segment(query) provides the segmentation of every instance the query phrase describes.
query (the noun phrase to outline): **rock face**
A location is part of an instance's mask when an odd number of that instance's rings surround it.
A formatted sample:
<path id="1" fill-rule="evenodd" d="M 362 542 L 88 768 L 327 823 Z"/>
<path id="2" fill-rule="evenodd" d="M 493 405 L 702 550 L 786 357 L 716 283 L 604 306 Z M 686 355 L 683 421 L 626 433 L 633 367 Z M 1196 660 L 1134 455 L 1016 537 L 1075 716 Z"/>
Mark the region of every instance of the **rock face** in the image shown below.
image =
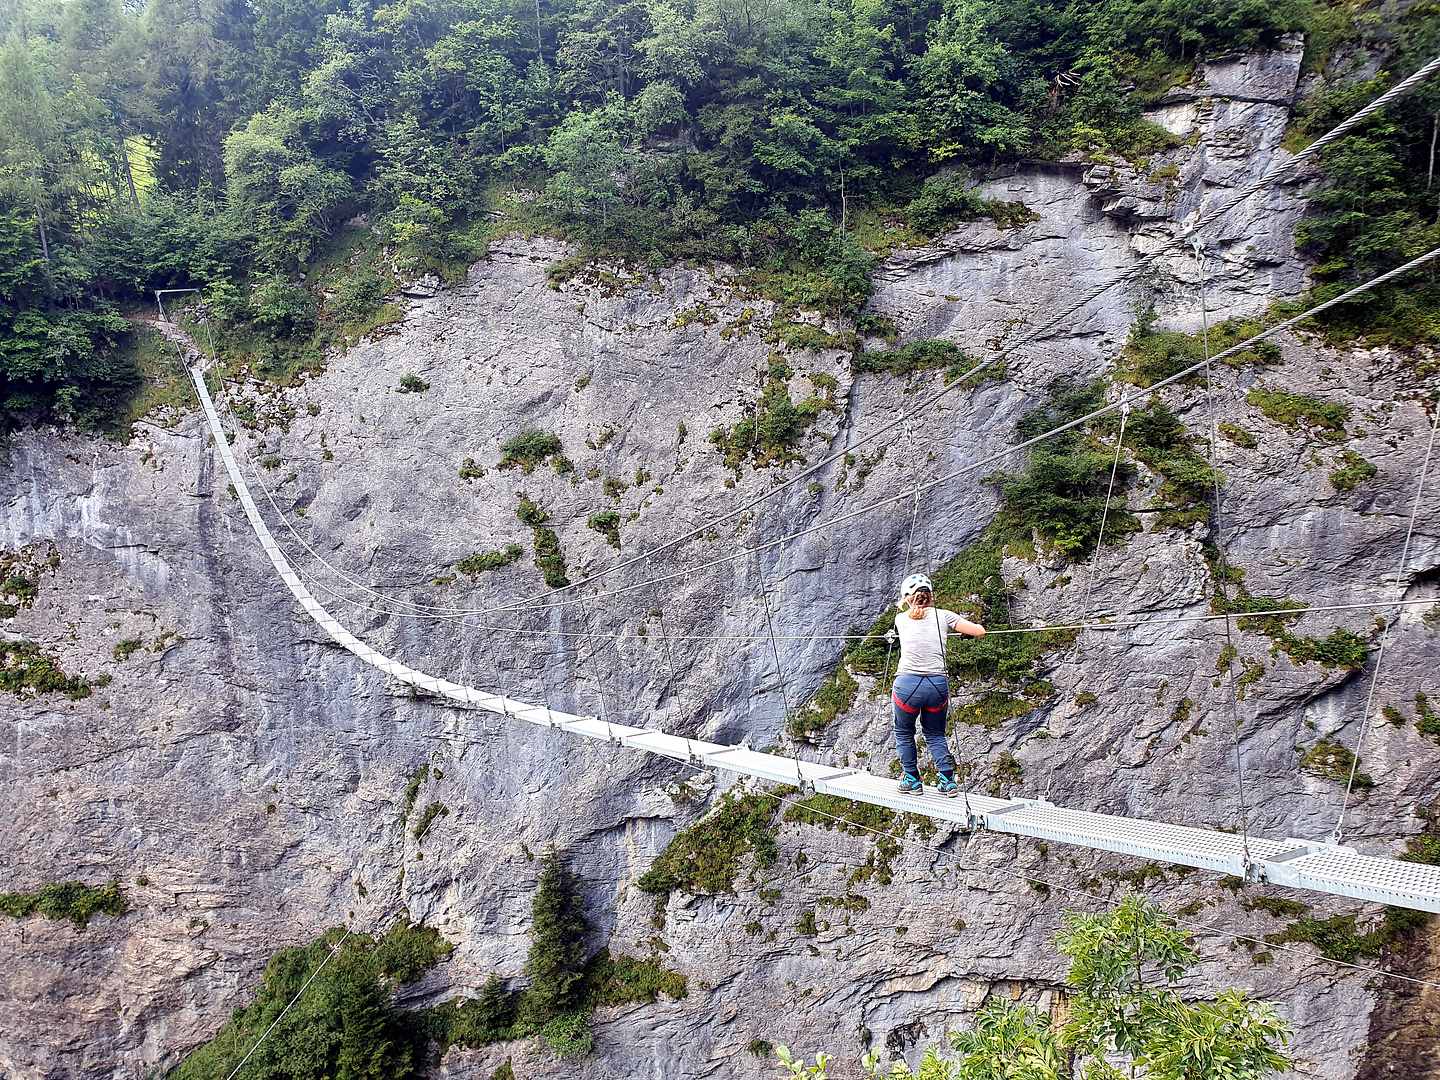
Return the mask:
<path id="1" fill-rule="evenodd" d="M 988 834 L 908 833 L 885 874 L 855 875 L 883 858 L 871 835 L 782 823 L 779 861 L 718 896 L 672 895 L 657 931 L 653 898 L 633 886 L 654 857 L 734 776 L 703 777 L 666 761 L 412 698 L 316 635 L 262 555 L 195 412 L 141 424 L 126 447 L 42 430 L 18 435 L 0 485 L 2 546 L 37 565 L 38 595 L 3 627 L 96 685 L 92 696 L 0 698 L 6 803 L 0 889 L 19 892 L 56 880 L 122 881 L 133 911 L 77 931 L 69 923 L 6 920 L 0 1063 L 7 1077 L 141 1077 L 210 1038 L 257 981 L 269 954 L 343 922 L 372 932 L 406 911 L 459 946 L 405 998 L 417 1004 L 477 993 L 490 972 L 519 975 L 540 851 L 563 848 L 591 885 L 591 916 L 613 951 L 663 956 L 689 979 L 688 997 L 602 1014 L 595 1058 L 575 1064 L 513 1046 L 450 1053 L 442 1074 L 482 1078 L 509 1054 L 523 1077 L 771 1077 L 752 1040 L 853 1054 L 867 1038 L 911 1059 L 997 993 L 1060 1008 L 1064 966 L 1049 942 L 1065 907 L 1094 911 L 1133 885 L 1198 924 L 1204 962 L 1182 987 L 1198 997 L 1235 984 L 1281 1003 L 1307 1074 L 1346 1080 L 1384 1036 L 1371 1021 L 1384 982 L 1320 959 L 1308 945 L 1236 947 L 1234 935 L 1274 935 L 1286 922 L 1208 876 Z M 949 558 L 984 531 L 999 504 L 982 459 L 1013 441 L 1014 423 L 1056 375 L 1102 373 L 1132 324 L 1134 296 L 1108 295 L 1075 327 L 1011 359 L 1008 378 L 954 391 L 936 407 L 891 427 L 940 377 L 851 376 L 847 352 L 790 350 L 775 370 L 768 308 L 698 270 L 545 282 L 560 244 L 507 239 L 456 290 L 415 296 L 397 333 L 351 349 L 289 390 L 227 382 L 221 396 L 271 526 L 329 608 L 361 638 L 423 670 L 562 707 L 720 741 L 769 746 L 842 656 L 841 635 L 884 611 L 905 571 Z M 1056 702 L 991 729 L 961 725 L 953 740 L 973 783 L 1075 806 L 1211 827 L 1240 828 L 1237 745 L 1247 828 L 1264 835 L 1324 837 L 1339 816 L 1343 786 L 1296 766 L 1323 735 L 1357 746 L 1371 675 L 1292 661 L 1261 634 L 1229 629 L 1246 685 L 1233 737 L 1218 659 L 1227 631 L 1208 615 L 1207 525 L 1149 529 L 1078 563 L 1006 559 L 1019 619 L 1114 618 L 1040 661 Z M 1218 534 L 1254 595 L 1291 597 L 1312 607 L 1291 632 L 1318 637 L 1345 626 L 1374 643 L 1395 599 L 1434 599 L 1440 579 L 1440 490 L 1432 474 L 1400 565 L 1430 423 L 1410 359 L 1381 350 L 1340 353 L 1291 337 L 1280 366 L 1227 368 L 1216 374 L 1217 417 L 1255 433 L 1254 449 L 1218 441 L 1225 482 Z M 975 352 L 1131 262 L 1192 212 L 1269 164 L 1299 61 L 1293 50 L 1209 65 L 1203 83 L 1159 106 L 1158 121 L 1200 138 L 1132 174 L 1115 165 L 1028 166 L 989 182 L 992 193 L 1028 202 L 1041 220 L 1014 231 L 977 223 L 888 262 L 874 305 L 914 338 L 944 334 Z M 1414 728 L 1416 692 L 1439 696 L 1440 635 L 1415 604 L 1392 624 L 1375 703 L 1399 707 L 1405 724 L 1370 723 L 1359 751 L 1376 785 L 1352 796 L 1345 839 L 1368 852 L 1398 854 L 1437 794 L 1440 748 Z M 1211 239 L 1211 316 L 1253 312 L 1304 287 L 1291 236 L 1303 202 L 1283 188 L 1237 210 Z M 805 466 L 728 469 L 708 433 L 747 418 L 771 376 L 824 406 L 795 449 L 812 464 L 851 447 L 854 454 L 777 492 Z M 857 700 L 806 752 L 883 771 L 893 753 L 887 708 L 864 676 Z M 1340 439 L 1285 429 L 1245 399 L 1266 385 L 1349 407 Z M 574 589 L 552 593 L 532 565 L 535 529 L 517 518 L 521 491 L 550 518 Z M 1172 327 L 1199 325 L 1195 263 L 1179 260 L 1148 294 Z M 571 467 L 497 468 L 501 444 L 530 427 L 556 432 Z M 1211 423 L 1203 388 L 1183 385 L 1165 398 L 1195 434 Z M 1376 464 L 1376 476 L 1343 493 L 1326 478 L 1346 449 Z M 525 550 L 514 564 L 468 576 L 457 562 L 513 543 Z M 619 552 L 586 520 L 611 508 L 618 514 Z M 1305 895 L 1317 916 L 1375 911 Z M 417 809 L 438 801 L 449 811 L 417 839 Z M 434 766 L 406 818 L 405 788 L 422 763 Z M 1140 511 L 1159 482 L 1143 473 L 1130 505 Z M 971 468 L 919 497 L 914 484 Z M 688 779 L 700 799 L 671 796 Z M 399 392 L 407 374 L 429 389 Z"/>

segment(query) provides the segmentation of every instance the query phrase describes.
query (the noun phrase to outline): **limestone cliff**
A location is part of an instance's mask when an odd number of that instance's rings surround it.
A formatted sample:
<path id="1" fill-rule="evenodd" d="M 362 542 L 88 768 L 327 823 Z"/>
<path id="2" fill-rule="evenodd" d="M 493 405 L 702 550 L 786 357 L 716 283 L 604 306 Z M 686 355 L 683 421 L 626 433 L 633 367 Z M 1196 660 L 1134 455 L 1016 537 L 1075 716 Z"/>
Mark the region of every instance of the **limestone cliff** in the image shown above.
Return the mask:
<path id="1" fill-rule="evenodd" d="M 658 930 L 653 898 L 633 885 L 668 840 L 734 779 L 431 703 L 398 690 L 320 637 L 272 575 L 194 412 L 152 416 L 124 446 L 45 429 L 18 434 L 0 485 L 0 547 L 31 559 L 39 592 L 3 626 L 96 687 L 80 701 L 53 694 L 0 697 L 5 803 L 0 888 L 13 892 L 61 879 L 121 880 L 134 910 L 89 925 L 6 919 L 0 1065 L 9 1077 L 143 1077 L 212 1037 L 276 951 L 345 921 L 369 930 L 403 908 L 459 945 L 406 1000 L 475 996 L 489 973 L 519 974 L 539 851 L 567 850 L 593 888 L 592 915 L 615 952 L 665 954 L 689 979 L 688 997 L 601 1015 L 596 1056 L 580 1063 L 524 1057 L 522 1077 L 761 1077 L 774 1071 L 746 1049 L 755 1039 L 851 1054 L 864 1037 L 912 1057 L 996 993 L 1055 1004 L 1064 969 L 1049 943 L 1064 906 L 1093 907 L 1130 883 L 1215 930 L 1187 993 L 1240 985 L 1283 1004 L 1307 1075 L 1347 1080 L 1366 1054 L 1381 981 L 1295 950 L 1237 948 L 1231 934 L 1275 934 L 1286 923 L 1210 877 L 994 835 L 906 834 L 887 874 L 854 875 L 877 854 L 873 836 L 782 823 L 778 863 L 717 896 L 672 895 Z M 404 323 L 288 388 L 232 381 L 220 395 L 275 531 L 333 612 L 363 639 L 421 669 L 522 697 L 724 742 L 785 740 L 785 719 L 836 667 L 850 625 L 869 626 L 923 552 L 939 564 L 982 534 L 999 502 L 972 472 L 922 496 L 914 545 L 904 501 L 826 529 L 825 523 L 999 450 L 1054 377 L 1111 371 L 1138 307 L 1154 301 L 1165 327 L 1199 329 L 1199 272 L 1188 253 L 1138 292 L 1116 291 L 986 380 L 720 528 L 707 523 L 802 467 L 729 468 L 708 433 L 743 421 L 774 379 L 821 406 L 794 451 L 812 462 L 852 445 L 942 383 L 943 373 L 852 375 L 848 350 L 784 349 L 766 338 L 774 312 L 716 270 L 605 271 L 546 286 L 562 244 L 514 237 L 495 244 L 462 286 L 409 302 Z M 1413 357 L 1287 338 L 1281 364 L 1222 369 L 1215 378 L 1218 417 L 1254 433 L 1253 448 L 1220 440 L 1225 548 L 1254 594 L 1361 609 L 1307 612 L 1290 631 L 1319 638 L 1342 626 L 1375 643 L 1385 618 L 1430 421 Z M 1192 140 L 1141 168 L 1086 162 L 1024 165 L 987 181 L 988 194 L 1026 203 L 1039 219 L 1012 230 L 979 221 L 886 261 L 872 307 L 911 340 L 943 335 L 979 357 L 1081 290 L 1107 279 L 1274 160 L 1299 72 L 1299 45 L 1278 54 L 1216 62 L 1156 108 L 1155 119 Z M 1191 619 L 1093 630 L 1040 662 L 1056 693 L 1044 706 L 992 728 L 960 724 L 954 740 L 976 784 L 1139 817 L 1236 829 L 1235 751 L 1217 674 L 1224 624 Z M 1335 823 L 1343 786 L 1297 766 L 1324 735 L 1356 745 L 1369 676 L 1276 652 L 1262 633 L 1231 631 L 1250 680 L 1238 711 L 1250 830 L 1322 838 Z M 1089 562 L 1007 558 L 1017 620 L 1070 621 L 1089 609 L 1122 620 L 1208 614 L 1210 525 L 1167 528 L 1154 524 Z M 1372 725 L 1360 753 L 1375 784 L 1354 797 L 1346 838 L 1367 852 L 1399 854 L 1438 792 L 1440 749 L 1412 725 L 1416 692 L 1439 695 L 1440 636 L 1415 605 L 1395 625 L 1377 702 L 1401 707 L 1406 723 Z M 1310 175 L 1237 208 L 1207 242 L 1211 318 L 1255 314 L 1306 285 L 1292 237 Z M 888 711 L 863 675 L 855 702 L 803 752 L 883 770 L 891 756 Z M 548 515 L 574 582 L 666 541 L 695 534 L 665 554 L 552 599 L 533 563 L 534 530 L 517 518 L 521 491 Z M 1343 433 L 1324 440 L 1268 419 L 1246 394 L 1268 385 L 1347 406 Z M 1440 497 L 1433 479 L 1422 501 L 1402 589 L 1407 599 L 1435 598 L 1440 581 Z M 501 443 L 531 426 L 556 433 L 573 468 L 497 469 Z M 435 766 L 416 799 L 448 808 L 420 840 L 404 817 L 406 784 L 421 763 Z M 479 1078 L 519 1047 L 451 1052 L 441 1073 Z M 1204 388 L 1185 384 L 1164 397 L 1194 433 L 1209 428 Z M 1326 479 L 1347 449 L 1377 466 L 1377 475 L 1344 492 Z M 473 576 L 456 563 L 514 543 L 524 556 Z M 1321 916 L 1362 911 L 1357 904 L 1301 896 Z M 1143 470 L 1129 504 L 1143 511 L 1160 480 Z M 620 551 L 587 518 L 615 510 Z M 812 525 L 818 530 L 777 548 L 747 549 Z M 774 612 L 779 664 L 772 654 L 762 594 Z M 407 374 L 429 389 L 398 392 Z"/>

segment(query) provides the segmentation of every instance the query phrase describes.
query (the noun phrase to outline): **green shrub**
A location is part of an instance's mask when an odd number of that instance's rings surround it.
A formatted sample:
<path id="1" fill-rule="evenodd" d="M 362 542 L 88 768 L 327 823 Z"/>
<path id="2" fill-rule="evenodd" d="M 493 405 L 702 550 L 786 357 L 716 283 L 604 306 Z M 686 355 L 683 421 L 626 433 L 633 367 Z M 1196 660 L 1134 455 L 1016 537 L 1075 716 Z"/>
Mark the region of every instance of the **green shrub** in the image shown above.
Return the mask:
<path id="1" fill-rule="evenodd" d="M 1350 411 L 1348 407 L 1337 403 L 1327 403 L 1314 398 L 1281 391 L 1273 391 L 1257 388 L 1247 393 L 1246 401 L 1260 409 L 1264 415 L 1295 433 L 1302 427 L 1314 428 L 1326 439 L 1343 438 Z"/>
<path id="2" fill-rule="evenodd" d="M 501 456 L 497 467 L 501 470 L 519 466 L 524 474 L 528 474 L 546 459 L 561 452 L 562 445 L 557 435 L 536 429 L 530 429 L 510 439 L 503 444 Z"/>
<path id="3" fill-rule="evenodd" d="M 406 374 L 400 380 L 397 392 L 406 393 L 422 393 L 428 391 L 431 385 L 413 374 Z"/>
<path id="4" fill-rule="evenodd" d="M 1250 431 L 1242 426 L 1226 422 L 1222 422 L 1217 425 L 1220 432 L 1236 445 L 1245 449 L 1255 449 L 1258 444 L 1256 439 Z"/>
<path id="5" fill-rule="evenodd" d="M 432 802 L 426 808 L 421 818 L 412 831 L 413 836 L 418 840 L 426 834 L 437 817 L 449 816 L 448 808 L 439 802 Z"/>
<path id="6" fill-rule="evenodd" d="M 255 1045 L 260 1045 L 245 1067 L 250 1080 L 295 1080 L 299 1078 L 383 1076 L 390 1080 L 419 1078 L 434 1021 L 426 1013 L 409 1013 L 391 1005 L 395 985 L 412 983 L 453 948 L 432 929 L 414 926 L 404 917 L 379 942 L 356 932 L 343 939 L 340 929 L 333 929 L 309 946 L 282 950 L 269 959 L 262 984 L 250 1006 L 238 1009 L 210 1042 L 191 1052 L 169 1075 L 174 1080 L 226 1080 Z"/>
<path id="7" fill-rule="evenodd" d="M 1358 770 L 1358 762 L 1355 754 L 1346 747 L 1327 738 L 1323 738 L 1313 747 L 1303 753 L 1299 763 L 1301 769 L 1314 775 L 1344 784 L 1349 784 L 1352 768 L 1355 768 L 1354 786 L 1361 789 L 1374 787 L 1374 780 L 1367 774 Z"/>
<path id="8" fill-rule="evenodd" d="M 779 852 L 771 827 L 778 803 L 767 796 L 726 793 L 705 817 L 675 836 L 637 883 L 642 892 L 665 893 L 680 889 L 693 893 L 731 892 L 744 855 L 753 851 L 756 868 L 772 866 Z"/>
<path id="9" fill-rule="evenodd" d="M 1336 469 L 1329 473 L 1329 480 L 1338 491 L 1348 491 L 1376 475 L 1378 471 L 1376 466 L 1351 450 L 1343 450 L 1340 455 L 1341 459 Z"/>
<path id="10" fill-rule="evenodd" d="M 523 523 L 532 527 L 536 557 L 535 566 L 541 570 L 545 584 L 552 588 L 560 588 L 569 585 L 563 553 L 557 534 L 545 524 L 550 516 L 524 493 L 520 491 L 517 518 Z"/>
<path id="11" fill-rule="evenodd" d="M 91 888 L 78 881 L 53 882 L 32 893 L 0 894 L 0 913 L 17 919 L 36 914 L 52 919 L 69 918 L 79 930 L 83 930 L 94 913 L 99 912 L 118 918 L 129 912 L 129 904 L 120 889 L 117 879 L 112 879 L 108 884 L 99 888 Z"/>
<path id="12" fill-rule="evenodd" d="M 115 660 L 123 662 L 129 658 L 132 654 L 143 646 L 143 640 L 139 638 L 128 638 L 119 642 L 113 649 L 113 656 Z"/>
<path id="13" fill-rule="evenodd" d="M 1264 941 L 1277 945 L 1299 943 L 1312 944 L 1325 957 L 1345 963 L 1352 963 L 1361 958 L 1379 956 L 1384 949 L 1394 947 L 1415 931 L 1427 925 L 1431 918 L 1430 914 L 1406 909 L 1388 907 L 1381 923 L 1365 934 L 1358 931 L 1356 915 L 1340 915 L 1328 919 L 1302 918 L 1278 934 L 1265 935 Z"/>
<path id="14" fill-rule="evenodd" d="M 830 403 L 820 398 L 811 398 L 797 405 L 791 400 L 784 382 L 773 379 L 763 391 L 753 414 L 728 429 L 720 428 L 711 432 L 710 441 L 723 454 L 726 467 L 738 471 L 747 459 L 756 468 L 787 465 L 793 462 L 805 463 L 805 458 L 796 449 L 802 436 Z"/>
<path id="15" fill-rule="evenodd" d="M 1152 303 L 1142 312 L 1131 330 L 1116 377 L 1142 387 L 1148 387 L 1206 360 L 1205 332 L 1190 335 L 1153 330 L 1157 317 Z M 1265 327 L 1259 322 L 1232 319 L 1208 328 L 1209 354 L 1213 356 L 1261 332 Z M 1281 362 L 1281 349 L 1270 342 L 1262 342 L 1222 362 L 1237 366 L 1246 363 L 1270 364 Z M 1203 373 L 1197 373 L 1192 379 L 1203 380 Z"/>
<path id="16" fill-rule="evenodd" d="M 906 206 L 904 214 L 911 226 L 925 234 L 935 236 L 962 220 L 971 220 L 984 216 L 988 208 L 988 203 L 975 187 L 967 169 L 930 176 L 923 183 L 920 194 Z"/>
<path id="17" fill-rule="evenodd" d="M 506 545 L 503 551 L 476 553 L 460 560 L 455 565 L 456 570 L 475 578 L 480 573 L 502 568 L 516 561 L 523 556 L 523 547 L 514 543 Z"/>
<path id="18" fill-rule="evenodd" d="M 1436 715 L 1430 704 L 1428 697 L 1424 692 L 1417 692 L 1415 698 L 1417 715 L 1416 724 L 1417 731 L 1421 734 L 1430 736 L 1440 743 L 1440 716 Z"/>
<path id="19" fill-rule="evenodd" d="M 44 655 L 37 644 L 26 641 L 0 641 L 0 684 L 0 688 L 22 697 L 28 689 L 38 694 L 58 692 L 64 694 L 73 701 L 89 697 L 92 691 L 90 683 L 82 677 L 66 675 L 51 658 Z"/>
<path id="20" fill-rule="evenodd" d="M 620 517 L 619 513 L 612 509 L 606 509 L 590 516 L 587 520 L 588 527 L 601 533 L 609 544 L 618 550 L 621 546 L 619 533 Z"/>
<path id="21" fill-rule="evenodd" d="M 898 376 L 945 367 L 947 383 L 963 376 L 976 366 L 977 362 L 965 354 L 956 344 L 938 339 L 929 339 L 910 343 L 898 349 L 875 351 L 857 350 L 852 357 L 851 366 L 852 374 L 882 373 Z"/>
<path id="22" fill-rule="evenodd" d="M 786 811 L 783 819 L 787 822 L 814 825 L 859 836 L 877 831 L 886 833 L 895 825 L 897 814 L 890 809 L 837 796 L 818 794 L 794 803 Z"/>
<path id="23" fill-rule="evenodd" d="M 822 730 L 841 713 L 851 706 L 859 689 L 859 685 L 842 661 L 816 692 L 808 706 L 795 711 L 788 720 L 787 729 L 793 737 L 803 738 L 814 732 Z"/>
<path id="24" fill-rule="evenodd" d="M 982 481 L 999 485 L 1006 503 L 999 518 L 1006 526 L 1035 531 L 1044 543 L 1064 555 L 1077 555 L 1094 547 L 1104 517 L 1107 537 L 1113 543 L 1121 543 L 1126 533 L 1139 529 L 1139 521 L 1124 508 L 1122 497 L 1134 475 L 1134 467 L 1123 460 L 1116 466 L 1113 451 L 1091 448 L 1074 428 L 1034 446 L 1023 474 L 996 472 Z M 1028 441 L 1097 409 L 1104 403 L 1103 384 L 1098 380 L 1078 382 L 1061 377 L 1052 384 L 1047 400 L 1021 417 L 1016 432 Z M 1107 519 L 1105 510 L 1112 466 L 1116 475 L 1111 510 Z"/>

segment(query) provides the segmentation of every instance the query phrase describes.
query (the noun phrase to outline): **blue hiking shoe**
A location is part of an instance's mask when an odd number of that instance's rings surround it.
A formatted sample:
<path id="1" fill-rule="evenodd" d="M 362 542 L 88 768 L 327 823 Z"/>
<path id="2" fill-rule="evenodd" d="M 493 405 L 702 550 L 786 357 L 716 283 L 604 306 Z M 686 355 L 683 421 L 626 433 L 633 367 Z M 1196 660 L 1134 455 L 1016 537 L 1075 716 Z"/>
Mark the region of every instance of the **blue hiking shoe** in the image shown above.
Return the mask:
<path id="1" fill-rule="evenodd" d="M 941 773 L 937 783 L 937 788 L 938 792 L 948 797 L 953 798 L 958 796 L 960 789 L 952 774 Z"/>
<path id="2" fill-rule="evenodd" d="M 920 779 L 908 773 L 904 773 L 898 785 L 898 789 L 901 793 L 914 794 L 919 794 L 923 792 L 923 785 Z"/>

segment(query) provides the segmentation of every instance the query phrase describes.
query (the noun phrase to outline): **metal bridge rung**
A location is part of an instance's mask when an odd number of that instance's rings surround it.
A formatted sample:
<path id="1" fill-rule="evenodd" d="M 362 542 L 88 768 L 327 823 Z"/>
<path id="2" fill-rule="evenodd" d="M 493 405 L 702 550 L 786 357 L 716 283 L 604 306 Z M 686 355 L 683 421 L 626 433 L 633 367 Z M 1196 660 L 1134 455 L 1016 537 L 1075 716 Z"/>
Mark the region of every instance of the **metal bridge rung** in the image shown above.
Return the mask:
<path id="1" fill-rule="evenodd" d="M 700 755 L 722 751 L 728 748 L 717 744 L 693 740 L 655 730 L 645 730 L 635 735 L 627 735 L 620 739 L 622 745 L 655 753 L 680 761 L 689 762 L 696 760 Z"/>
<path id="2" fill-rule="evenodd" d="M 586 736 L 601 741 L 613 741 L 643 733 L 643 729 L 621 724 L 610 723 L 594 718 L 579 718 L 559 723 L 557 726 L 565 731 Z"/>
<path id="3" fill-rule="evenodd" d="M 1010 805 L 1010 801 L 972 794 L 965 797 L 948 798 L 929 788 L 920 796 L 898 792 L 896 781 L 866 773 L 854 773 L 831 779 L 818 780 L 814 786 L 822 793 L 864 802 L 903 812 L 914 813 L 968 825 L 977 814 Z"/>
<path id="4" fill-rule="evenodd" d="M 1349 896 L 1431 912 L 1440 912 L 1440 866 L 1371 857 L 1330 849 L 1308 854 L 1279 863 L 1266 863 L 1263 869 L 1267 881 L 1276 884 Z"/>
<path id="5" fill-rule="evenodd" d="M 818 783 L 828 778 L 843 776 L 851 771 L 760 752 L 739 747 L 706 750 L 699 755 L 705 763 L 714 767 L 783 783 L 795 784 L 799 781 Z"/>

